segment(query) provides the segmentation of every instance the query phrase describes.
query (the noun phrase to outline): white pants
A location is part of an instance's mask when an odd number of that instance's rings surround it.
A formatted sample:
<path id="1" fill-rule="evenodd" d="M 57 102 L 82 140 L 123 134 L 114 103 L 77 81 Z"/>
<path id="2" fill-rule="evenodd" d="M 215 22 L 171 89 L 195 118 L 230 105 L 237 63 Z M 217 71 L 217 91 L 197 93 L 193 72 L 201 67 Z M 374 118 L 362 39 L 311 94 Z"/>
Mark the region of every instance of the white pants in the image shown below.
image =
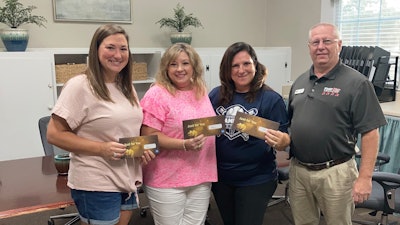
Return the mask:
<path id="1" fill-rule="evenodd" d="M 148 198 L 151 211 L 155 224 L 156 225 L 200 225 L 204 224 L 209 204 L 211 193 L 211 183 L 207 182 L 192 187 L 174 188 L 156 188 L 145 186 L 145 192 Z"/>

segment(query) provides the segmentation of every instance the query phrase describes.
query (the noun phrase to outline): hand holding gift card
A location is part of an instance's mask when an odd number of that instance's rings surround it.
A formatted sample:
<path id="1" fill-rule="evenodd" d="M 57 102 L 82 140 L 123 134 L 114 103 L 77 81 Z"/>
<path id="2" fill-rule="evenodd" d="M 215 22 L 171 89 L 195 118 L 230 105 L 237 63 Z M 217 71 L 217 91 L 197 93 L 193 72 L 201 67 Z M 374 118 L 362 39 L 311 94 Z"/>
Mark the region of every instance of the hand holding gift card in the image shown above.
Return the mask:
<path id="1" fill-rule="evenodd" d="M 145 136 L 129 137 L 121 138 L 120 137 L 119 142 L 124 144 L 126 147 L 125 157 L 130 158 L 137 157 L 141 157 L 143 154 L 145 150 L 150 150 L 157 154 L 159 153 L 158 146 L 158 136 L 156 135 L 151 135 L 149 136 Z"/>
<path id="2" fill-rule="evenodd" d="M 264 140 L 265 138 L 265 132 L 269 129 L 278 130 L 280 123 L 256 116 L 240 112 L 237 112 L 234 122 L 232 126 L 237 130 L 241 132 L 246 133 L 250 135 Z"/>
<path id="3" fill-rule="evenodd" d="M 188 139 L 193 138 L 201 134 L 205 136 L 210 136 L 222 134 L 225 130 L 225 116 L 221 115 L 217 116 L 201 118 L 183 121 L 184 137 L 184 139 Z"/>

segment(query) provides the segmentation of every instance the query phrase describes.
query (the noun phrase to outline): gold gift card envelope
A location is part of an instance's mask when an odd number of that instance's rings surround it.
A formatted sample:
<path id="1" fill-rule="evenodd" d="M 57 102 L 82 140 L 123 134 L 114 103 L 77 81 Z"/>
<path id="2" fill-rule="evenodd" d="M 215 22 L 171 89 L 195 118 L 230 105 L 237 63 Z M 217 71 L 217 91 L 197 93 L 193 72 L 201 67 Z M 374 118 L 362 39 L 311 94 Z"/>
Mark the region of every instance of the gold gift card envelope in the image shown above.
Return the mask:
<path id="1" fill-rule="evenodd" d="M 264 140 L 265 138 L 265 132 L 269 129 L 278 130 L 280 123 L 256 116 L 247 114 L 242 112 L 237 112 L 233 125 L 232 125 L 236 130 Z"/>
<path id="2" fill-rule="evenodd" d="M 194 138 L 195 137 L 201 134 L 208 136 L 218 135 L 224 133 L 225 131 L 225 116 L 223 115 L 219 115 L 221 116 L 217 116 L 201 118 L 183 121 L 184 137 L 186 139 Z"/>
<path id="3" fill-rule="evenodd" d="M 159 153 L 158 146 L 158 136 L 156 135 L 150 135 L 148 136 L 127 137 L 121 138 L 120 137 L 119 142 L 124 144 L 125 145 L 127 150 L 125 153 L 125 157 L 130 158 L 137 157 L 141 157 L 143 154 L 145 150 L 150 150 L 157 154 Z"/>

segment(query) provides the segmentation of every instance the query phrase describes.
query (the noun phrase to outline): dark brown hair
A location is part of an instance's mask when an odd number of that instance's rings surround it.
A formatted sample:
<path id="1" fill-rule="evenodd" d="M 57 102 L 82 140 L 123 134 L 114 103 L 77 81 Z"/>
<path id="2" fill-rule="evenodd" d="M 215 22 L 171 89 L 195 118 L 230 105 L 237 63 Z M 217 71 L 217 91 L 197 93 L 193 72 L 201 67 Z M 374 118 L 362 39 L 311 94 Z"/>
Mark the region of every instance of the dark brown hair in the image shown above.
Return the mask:
<path id="1" fill-rule="evenodd" d="M 228 47 L 223 56 L 220 66 L 220 70 L 219 74 L 221 83 L 220 98 L 219 103 L 222 105 L 226 105 L 230 103 L 232 99 L 235 90 L 235 86 L 234 82 L 231 77 L 232 69 L 232 62 L 235 55 L 241 51 L 245 51 L 249 54 L 252 59 L 254 63 L 256 72 L 254 77 L 250 84 L 250 90 L 246 94 L 245 98 L 249 103 L 254 101 L 259 90 L 264 89 L 272 89 L 264 83 L 267 77 L 267 70 L 265 66 L 259 62 L 255 51 L 252 46 L 244 42 L 237 42 Z"/>
<path id="2" fill-rule="evenodd" d="M 128 46 L 129 56 L 127 65 L 121 70 L 118 76 L 115 81 L 117 86 L 124 95 L 130 101 L 132 105 L 138 105 L 138 100 L 133 88 L 132 77 L 131 78 L 132 70 L 132 58 L 131 53 L 129 47 L 129 38 L 125 30 L 121 27 L 117 25 L 113 24 L 106 24 L 99 27 L 94 34 L 91 41 L 89 52 L 88 68 L 85 72 L 94 93 L 98 98 L 107 101 L 113 102 L 110 96 L 110 94 L 105 84 L 104 69 L 101 64 L 98 55 L 98 49 L 104 39 L 111 35 L 118 34 L 123 34 L 128 42 Z"/>

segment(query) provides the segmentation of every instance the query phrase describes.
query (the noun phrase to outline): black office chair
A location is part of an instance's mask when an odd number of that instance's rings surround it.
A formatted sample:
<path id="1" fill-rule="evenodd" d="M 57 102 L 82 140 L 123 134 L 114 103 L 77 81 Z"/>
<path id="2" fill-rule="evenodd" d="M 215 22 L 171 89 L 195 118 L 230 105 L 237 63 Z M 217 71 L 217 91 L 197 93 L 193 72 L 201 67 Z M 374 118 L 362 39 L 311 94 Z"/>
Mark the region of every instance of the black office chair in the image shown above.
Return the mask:
<path id="1" fill-rule="evenodd" d="M 398 224 L 396 221 L 388 222 L 388 215 L 395 213 L 400 213 L 400 174 L 385 172 L 374 172 L 373 175 L 372 192 L 368 200 L 356 205 L 357 208 L 364 208 L 374 210 L 369 214 L 372 216 L 376 216 L 378 212 L 381 212 L 381 219 L 379 223 L 364 221 L 353 220 L 356 224 L 371 225 L 393 225 Z"/>
<path id="2" fill-rule="evenodd" d="M 277 157 L 278 169 L 277 167 L 278 175 L 278 183 L 281 184 L 289 179 L 289 163 L 288 154 L 284 152 L 278 151 L 277 152 Z M 289 204 L 288 191 L 288 187 L 289 187 L 288 183 L 286 183 L 285 188 L 284 195 L 273 195 L 270 201 L 268 202 L 267 207 L 269 207 L 277 204 L 284 201 Z M 281 166 L 278 165 L 281 164 Z"/>
<path id="3" fill-rule="evenodd" d="M 48 156 L 55 155 L 54 150 L 54 146 L 48 143 L 47 140 L 46 136 L 47 130 L 47 126 L 50 120 L 50 116 L 47 116 L 40 118 L 38 124 L 43 147 L 45 155 Z M 72 213 L 68 214 L 64 214 L 60 215 L 50 216 L 48 221 L 48 225 L 54 225 L 56 219 L 66 219 L 73 218 L 64 224 L 66 225 L 71 225 L 79 221 L 80 219 L 79 214 L 77 213 Z"/>
<path id="4" fill-rule="evenodd" d="M 356 208 L 362 208 L 374 210 L 368 214 L 372 216 L 376 216 L 378 212 L 381 212 L 381 221 L 378 223 L 367 221 L 353 220 L 354 223 L 366 225 L 394 225 L 398 223 L 395 222 L 388 223 L 388 215 L 395 213 L 400 213 L 400 174 L 391 173 L 385 172 L 380 172 L 382 166 L 390 162 L 390 156 L 384 153 L 379 152 L 377 156 L 375 167 L 375 171 L 372 178 L 372 192 L 368 199 L 362 203 L 356 205 Z M 356 158 L 361 158 L 361 153 L 357 151 Z"/>
<path id="5" fill-rule="evenodd" d="M 271 200 L 268 202 L 267 207 L 269 207 L 277 204 L 284 201 L 289 204 L 288 191 L 289 186 L 287 182 L 286 184 L 285 187 L 284 195 L 273 195 Z M 278 182 L 279 184 L 283 184 L 283 181 L 287 181 L 289 178 L 289 166 L 285 166 L 287 167 L 281 167 L 277 169 L 278 171 Z"/>
<path id="6" fill-rule="evenodd" d="M 48 143 L 46 136 L 47 130 L 47 126 L 50 120 L 50 116 L 47 116 L 40 118 L 38 123 L 39 127 L 40 134 L 43 147 L 45 155 L 47 156 L 54 155 L 54 146 Z"/>
<path id="7" fill-rule="evenodd" d="M 390 157 L 389 155 L 382 152 L 378 152 L 374 170 L 376 172 L 381 171 L 381 167 L 386 164 L 389 163 L 390 159 Z M 361 151 L 358 150 L 355 155 L 356 160 L 358 160 L 358 164 L 360 163 L 361 155 Z"/>

